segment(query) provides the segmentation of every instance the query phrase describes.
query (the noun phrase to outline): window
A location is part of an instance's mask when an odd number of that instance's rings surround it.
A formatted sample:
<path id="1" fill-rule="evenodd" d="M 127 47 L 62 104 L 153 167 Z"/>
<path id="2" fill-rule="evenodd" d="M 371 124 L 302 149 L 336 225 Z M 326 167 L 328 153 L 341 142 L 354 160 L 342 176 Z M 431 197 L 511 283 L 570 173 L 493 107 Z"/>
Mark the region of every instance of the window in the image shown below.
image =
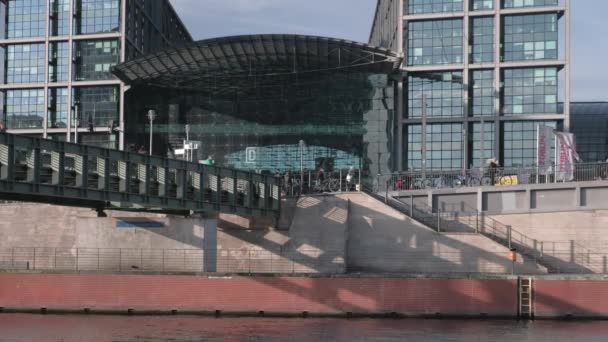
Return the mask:
<path id="1" fill-rule="evenodd" d="M 504 20 L 504 46 L 503 57 L 505 61 L 544 60 L 558 58 L 558 23 L 557 14 L 539 14 L 535 15 L 507 16 Z"/>
<path id="2" fill-rule="evenodd" d="M 44 89 L 25 89 L 23 90 L 7 90 L 5 108 L 7 129 L 16 129 L 43 128 L 44 117 L 46 112 L 44 102 Z"/>
<path id="3" fill-rule="evenodd" d="M 537 126 L 542 125 L 557 128 L 557 123 L 554 121 L 513 121 L 504 123 L 504 167 L 526 167 L 536 165 Z M 551 152 L 551 157 L 555 154 Z M 554 146 L 551 147 L 554 151 Z"/>
<path id="4" fill-rule="evenodd" d="M 517 115 L 540 114 L 548 113 L 553 114 L 558 113 L 558 77 L 556 68 L 529 68 L 525 69 L 507 69 L 503 71 L 504 86 L 503 107 L 503 115 Z"/>
<path id="5" fill-rule="evenodd" d="M 19 38 L 40 37 L 44 37 L 46 33 L 46 0 L 8 0 L 7 7 L 7 38 Z"/>
<path id="6" fill-rule="evenodd" d="M 95 33 L 102 32 L 115 32 L 119 31 L 120 21 L 120 0 L 81 0 L 77 2 L 75 31 L 79 34 Z"/>
<path id="7" fill-rule="evenodd" d="M 49 49 L 49 82 L 59 82 L 68 81 L 68 77 L 69 55 L 69 42 L 50 42 Z"/>
<path id="8" fill-rule="evenodd" d="M 67 127 L 68 117 L 68 88 L 49 88 L 48 93 L 48 102 L 49 100 L 48 113 L 47 124 L 48 128 L 63 128 Z"/>
<path id="9" fill-rule="evenodd" d="M 447 124 L 430 124 L 426 126 L 426 168 L 429 170 L 444 170 L 461 169 L 463 161 L 463 143 L 464 135 L 462 123 L 449 123 Z M 419 169 L 423 168 L 423 164 L 422 157 L 423 153 L 422 148 L 422 125 L 409 125 L 408 130 L 408 169 Z"/>
<path id="10" fill-rule="evenodd" d="M 51 36 L 62 36 L 69 35 L 69 28 L 70 19 L 69 21 L 70 9 L 70 0 L 50 0 L 50 14 L 49 31 Z"/>
<path id="11" fill-rule="evenodd" d="M 442 20 L 411 22 L 409 23 L 408 40 L 408 65 L 428 65 L 451 64 L 459 64 L 463 62 L 463 19 L 451 19 L 449 20 Z"/>
<path id="12" fill-rule="evenodd" d="M 559 4 L 559 0 L 504 0 L 504 8 L 516 8 L 527 7 L 548 6 L 555 6 Z"/>
<path id="13" fill-rule="evenodd" d="M 423 115 L 423 107 L 425 107 L 427 117 L 461 117 L 464 115 L 463 110 L 463 85 L 462 72 L 442 72 L 438 73 L 427 73 L 411 74 L 408 79 L 408 118 L 421 118 Z"/>
<path id="14" fill-rule="evenodd" d="M 407 14 L 435 13 L 450 12 L 459 12 L 463 11 L 463 0 L 410 0 L 407 6 Z"/>
<path id="15" fill-rule="evenodd" d="M 495 94 L 494 87 L 494 70 L 476 70 L 471 72 L 471 114 L 474 116 L 492 116 L 495 114 L 494 105 Z"/>
<path id="16" fill-rule="evenodd" d="M 9 45 L 7 49 L 7 66 L 6 83 L 31 83 L 44 82 L 45 74 L 44 66 L 45 66 L 45 44 L 21 44 L 19 45 Z"/>
<path id="17" fill-rule="evenodd" d="M 470 132 L 469 136 L 470 140 L 470 160 L 469 167 L 476 167 L 485 166 L 485 161 L 491 158 L 500 158 L 494 154 L 495 138 L 495 124 L 492 122 L 484 122 L 483 124 L 480 122 L 470 124 Z"/>
<path id="18" fill-rule="evenodd" d="M 80 87 L 74 89 L 75 95 L 75 103 L 79 103 L 79 117 L 81 121 L 81 125 L 87 125 L 92 122 L 96 127 L 107 127 L 111 120 L 117 121 L 119 117 L 119 103 L 118 88 L 112 86 L 108 87 Z"/>
<path id="19" fill-rule="evenodd" d="M 95 41 L 80 41 L 75 43 L 76 57 L 77 62 L 75 68 L 75 81 L 88 80 L 97 80 L 110 79 L 114 77 L 111 72 L 111 68 L 119 62 L 119 55 L 118 40 L 99 40 Z"/>
<path id="20" fill-rule="evenodd" d="M 472 0 L 472 10 L 476 11 L 479 10 L 490 10 L 494 9 L 494 0 Z"/>
<path id="21" fill-rule="evenodd" d="M 472 63 L 479 63 L 494 62 L 494 18 L 490 17 L 482 17 L 480 18 L 472 18 L 471 23 L 471 46 L 472 46 L 470 58 Z"/>

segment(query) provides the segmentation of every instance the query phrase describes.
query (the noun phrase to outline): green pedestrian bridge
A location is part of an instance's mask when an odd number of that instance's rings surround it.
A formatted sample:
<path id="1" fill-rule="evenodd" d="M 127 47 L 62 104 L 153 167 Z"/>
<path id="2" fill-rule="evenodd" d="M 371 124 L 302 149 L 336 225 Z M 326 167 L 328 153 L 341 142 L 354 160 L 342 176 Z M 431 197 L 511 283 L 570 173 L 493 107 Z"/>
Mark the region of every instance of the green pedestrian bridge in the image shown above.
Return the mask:
<path id="1" fill-rule="evenodd" d="M 164 158 L 102 148 L 4 133 L 0 133 L 0 200 L 41 203 L 92 208 L 102 214 L 105 209 L 187 214 L 198 213 L 227 213 L 251 216 L 265 216 L 278 217 L 280 213 L 280 181 L 273 176 Z"/>

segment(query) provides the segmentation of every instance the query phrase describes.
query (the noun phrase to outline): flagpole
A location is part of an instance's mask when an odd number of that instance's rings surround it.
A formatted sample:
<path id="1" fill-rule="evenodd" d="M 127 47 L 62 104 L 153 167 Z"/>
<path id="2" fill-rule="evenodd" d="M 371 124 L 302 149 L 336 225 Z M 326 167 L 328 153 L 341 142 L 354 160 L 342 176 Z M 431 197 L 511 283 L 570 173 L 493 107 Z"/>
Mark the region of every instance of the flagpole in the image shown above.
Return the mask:
<path id="1" fill-rule="evenodd" d="M 554 130 L 554 134 L 555 154 L 555 159 L 554 166 L 555 164 L 554 177 L 554 183 L 557 183 L 558 181 L 558 168 L 559 152 L 559 148 L 560 148 L 557 135 Z"/>
<path id="2" fill-rule="evenodd" d="M 540 124 L 537 124 L 536 131 L 536 183 L 540 185 L 540 163 L 539 165 L 540 158 L 540 154 L 539 156 L 540 150 L 539 151 L 540 143 Z"/>

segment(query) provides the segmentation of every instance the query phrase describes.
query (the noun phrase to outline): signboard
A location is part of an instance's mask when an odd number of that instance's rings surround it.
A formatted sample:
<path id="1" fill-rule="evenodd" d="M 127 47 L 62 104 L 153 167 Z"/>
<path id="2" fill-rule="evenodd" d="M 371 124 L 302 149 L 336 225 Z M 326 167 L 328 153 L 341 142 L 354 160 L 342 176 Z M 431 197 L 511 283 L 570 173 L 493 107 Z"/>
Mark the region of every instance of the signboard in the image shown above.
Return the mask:
<path id="1" fill-rule="evenodd" d="M 184 140 L 184 150 L 198 150 L 201 143 L 200 141 L 194 141 Z"/>
<path id="2" fill-rule="evenodd" d="M 123 219 L 116 219 L 116 227 L 119 228 L 156 228 L 154 229 L 164 228 L 165 226 L 164 222 L 161 222 L 147 219 L 129 218 Z"/>
<path id="3" fill-rule="evenodd" d="M 257 147 L 247 147 L 245 151 L 245 162 L 251 164 L 256 163 L 258 159 L 258 152 L 259 152 Z"/>

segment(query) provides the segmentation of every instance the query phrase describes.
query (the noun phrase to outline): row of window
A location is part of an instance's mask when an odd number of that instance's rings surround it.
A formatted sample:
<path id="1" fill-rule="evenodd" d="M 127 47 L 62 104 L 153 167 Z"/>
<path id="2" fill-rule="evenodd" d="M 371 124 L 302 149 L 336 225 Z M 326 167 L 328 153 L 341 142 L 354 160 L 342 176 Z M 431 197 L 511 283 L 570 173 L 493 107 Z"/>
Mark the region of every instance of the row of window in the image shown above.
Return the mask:
<path id="1" fill-rule="evenodd" d="M 462 12 L 464 9 L 464 0 L 409 0 L 405 5 L 404 12 L 408 14 L 444 13 L 449 12 Z M 545 6 L 555 6 L 559 4 L 559 0 L 503 0 L 502 5 L 503 8 L 519 8 Z M 475 11 L 482 10 L 490 10 L 494 9 L 495 0 L 471 0 L 470 2 L 471 10 Z"/>
<path id="2" fill-rule="evenodd" d="M 558 124 L 554 121 L 514 121 L 501 124 L 501 156 L 495 156 L 496 126 L 493 122 L 484 122 L 470 123 L 467 131 L 462 123 L 447 123 L 426 125 L 425 133 L 426 137 L 426 144 L 423 144 L 422 125 L 408 125 L 407 130 L 407 168 L 411 170 L 421 169 L 425 166 L 429 169 L 441 170 L 461 169 L 465 163 L 464 144 L 468 139 L 468 146 L 466 168 L 477 167 L 484 164 L 487 159 L 494 158 L 502 160 L 504 167 L 516 167 L 533 166 L 536 160 L 536 153 L 537 131 L 539 126 L 548 126 L 556 129 Z"/>
<path id="3" fill-rule="evenodd" d="M 48 93 L 48 106 L 45 106 L 44 100 L 45 96 L 44 89 L 27 89 L 7 90 L 1 94 L 4 105 L 4 119 L 8 129 L 24 129 L 43 128 L 44 119 L 47 115 L 47 128 L 66 128 L 68 123 L 68 111 L 72 110 L 74 116 L 76 106 L 68 106 L 68 88 L 49 88 Z M 73 102 L 78 104 L 78 117 L 82 128 L 91 123 L 97 127 L 104 127 L 108 125 L 109 121 L 118 119 L 119 111 L 118 87 L 83 87 L 73 89 Z"/>
<path id="4" fill-rule="evenodd" d="M 517 61 L 557 59 L 559 54 L 558 49 L 559 34 L 557 14 L 533 14 L 529 15 L 506 16 L 503 21 L 503 33 L 501 39 L 501 60 L 506 61 Z M 408 66 L 422 65 L 463 64 L 464 43 L 463 30 L 463 19 L 445 19 L 440 20 L 412 21 L 408 23 L 405 45 L 408 49 Z M 494 62 L 495 37 L 494 17 L 475 17 L 470 20 L 470 46 L 469 53 L 471 63 L 489 63 Z"/>
<path id="5" fill-rule="evenodd" d="M 47 1 L 49 5 L 49 31 L 51 36 L 69 35 L 70 17 L 70 4 L 73 3 L 74 22 L 74 34 L 87 34 L 105 32 L 119 32 L 120 18 L 120 0 L 80 0 L 76 1 L 64 0 L 8 0 L 6 7 L 6 38 L 18 38 L 43 37 L 46 33 L 46 23 Z"/>
<path id="6" fill-rule="evenodd" d="M 118 40 L 97 40 L 95 41 L 78 41 L 74 43 L 74 57 L 73 80 L 79 81 L 86 80 L 104 80 L 114 78 L 110 69 L 119 62 L 120 49 Z M 44 82 L 45 74 L 45 44 L 19 44 L 17 45 L 9 45 L 6 51 L 6 74 L 4 82 L 8 84 Z M 49 46 L 48 71 L 48 82 L 60 82 L 67 81 L 69 77 L 68 68 L 70 62 L 69 53 L 69 42 L 51 42 Z"/>
<path id="7" fill-rule="evenodd" d="M 544 68 L 508 69 L 502 71 L 501 114 L 507 116 L 558 113 L 558 72 L 555 67 Z M 462 117 L 464 113 L 464 82 L 462 72 L 425 72 L 409 74 L 407 86 L 407 92 L 408 118 L 437 117 Z M 469 104 L 472 116 L 496 116 L 495 109 L 494 70 L 473 70 L 470 74 Z"/>

